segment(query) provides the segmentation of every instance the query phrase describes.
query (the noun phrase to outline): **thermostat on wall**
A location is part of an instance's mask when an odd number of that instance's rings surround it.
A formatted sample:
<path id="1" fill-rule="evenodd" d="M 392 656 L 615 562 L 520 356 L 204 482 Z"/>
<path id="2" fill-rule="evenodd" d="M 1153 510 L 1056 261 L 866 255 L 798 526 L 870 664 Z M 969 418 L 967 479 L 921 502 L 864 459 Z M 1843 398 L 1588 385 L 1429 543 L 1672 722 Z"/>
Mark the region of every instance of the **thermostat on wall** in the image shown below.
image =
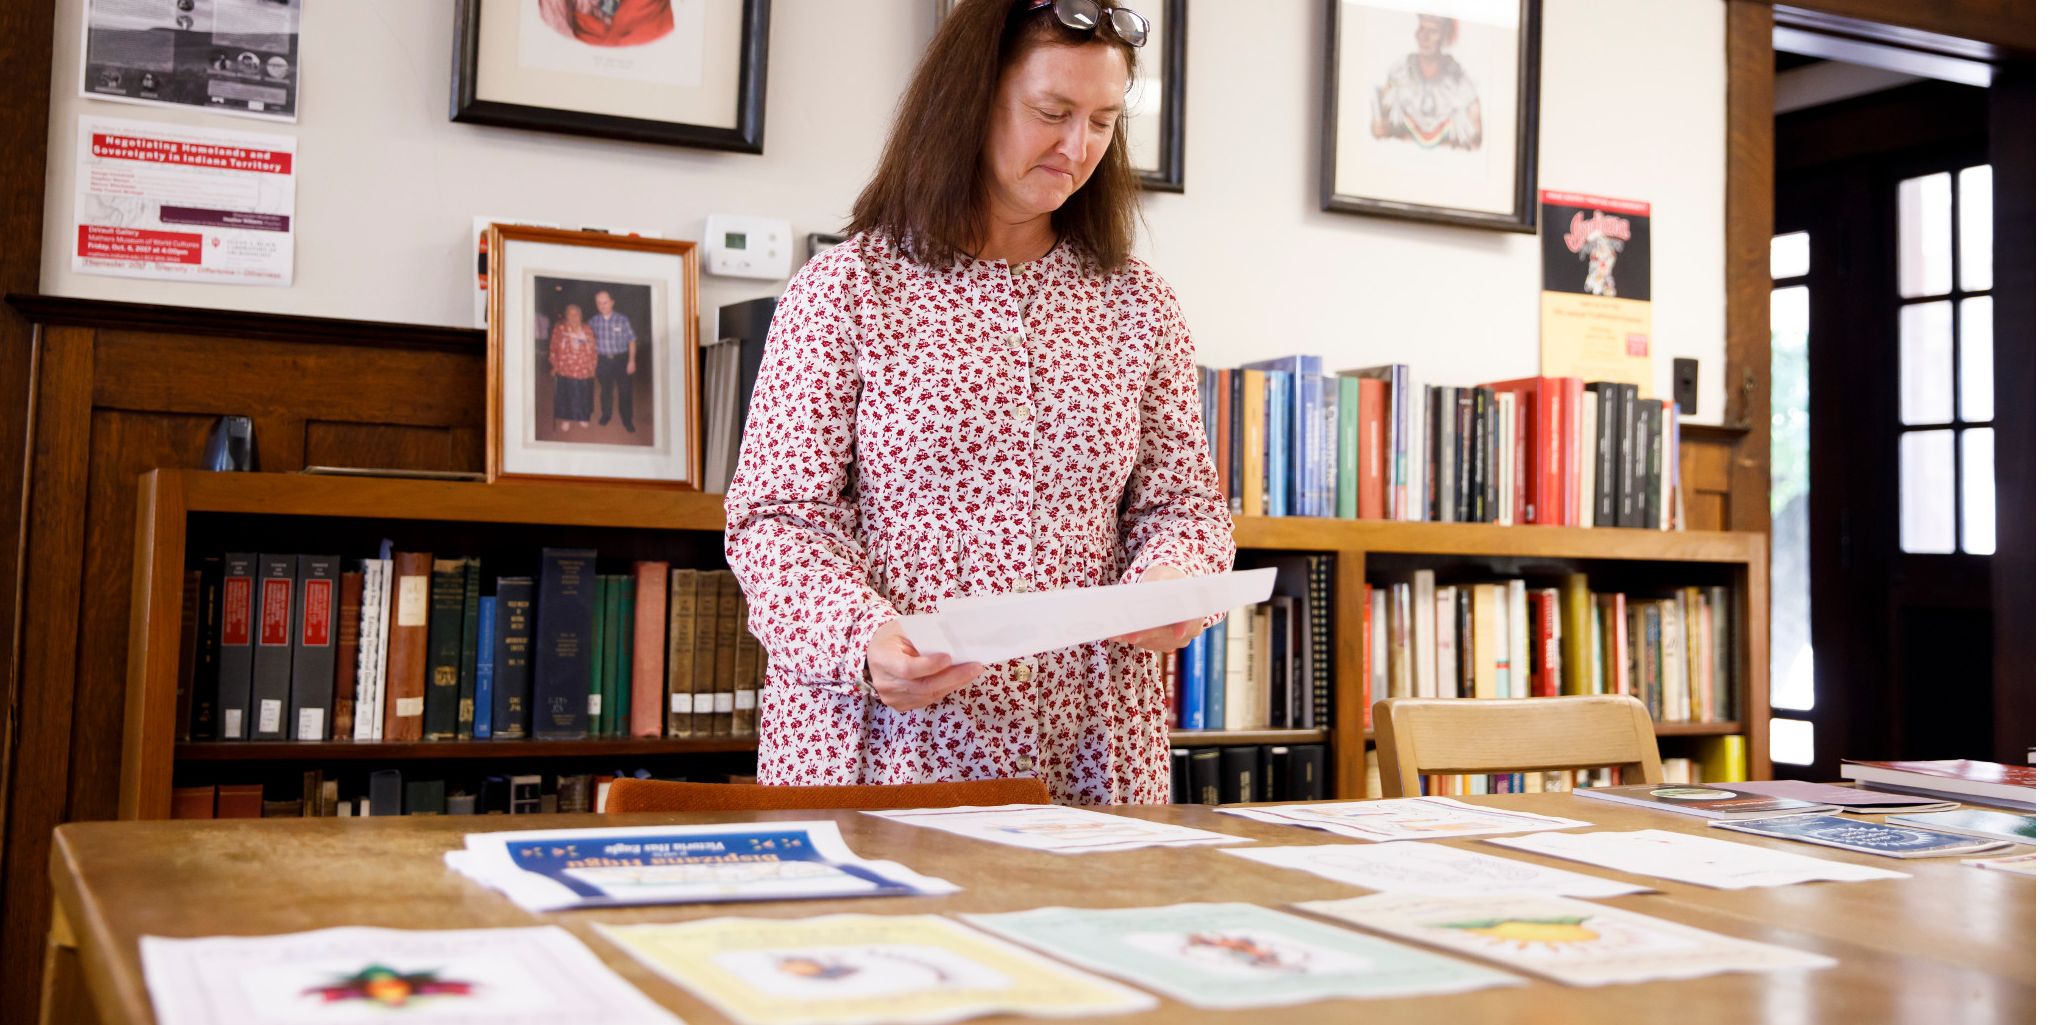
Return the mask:
<path id="1" fill-rule="evenodd" d="M 712 275 L 782 280 L 789 275 L 792 251 L 792 229 L 789 221 L 739 215 L 709 215 L 706 222 L 702 251 L 705 272 Z"/>

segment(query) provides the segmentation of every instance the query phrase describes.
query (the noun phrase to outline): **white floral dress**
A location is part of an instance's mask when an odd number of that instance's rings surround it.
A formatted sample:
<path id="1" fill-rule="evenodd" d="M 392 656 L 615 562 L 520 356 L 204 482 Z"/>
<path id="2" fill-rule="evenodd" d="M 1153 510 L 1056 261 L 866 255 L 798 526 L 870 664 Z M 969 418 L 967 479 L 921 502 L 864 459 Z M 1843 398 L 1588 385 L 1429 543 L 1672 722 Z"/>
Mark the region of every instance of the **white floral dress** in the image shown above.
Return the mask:
<path id="1" fill-rule="evenodd" d="M 1236 549 L 1204 434 L 1190 336 L 1171 289 L 1139 260 L 1110 276 L 1090 275 L 1067 244 L 1029 264 L 960 260 L 944 271 L 923 267 L 873 236 L 858 235 L 805 265 L 778 304 L 727 503 L 726 555 L 748 598 L 751 628 L 769 654 L 760 718 L 759 780 L 774 784 L 910 783 L 1030 775 L 1043 779 L 1056 800 L 1072 803 L 1162 803 L 1169 798 L 1168 702 L 1154 653 L 1120 643 L 1092 643 L 990 666 L 974 682 L 926 709 L 894 711 L 861 690 L 874 629 L 895 615 L 927 611 L 945 597 L 1128 583 L 1159 562 L 1195 575 L 1228 571 Z"/>

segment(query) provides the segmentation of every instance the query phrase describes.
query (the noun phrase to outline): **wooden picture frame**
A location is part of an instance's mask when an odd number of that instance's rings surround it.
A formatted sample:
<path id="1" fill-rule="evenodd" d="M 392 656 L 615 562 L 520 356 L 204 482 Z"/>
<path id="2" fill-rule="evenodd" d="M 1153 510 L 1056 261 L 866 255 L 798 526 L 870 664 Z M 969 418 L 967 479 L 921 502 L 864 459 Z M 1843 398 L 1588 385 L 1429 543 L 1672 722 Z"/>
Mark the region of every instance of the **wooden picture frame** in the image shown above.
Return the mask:
<path id="1" fill-rule="evenodd" d="M 1525 233 L 1536 231 L 1536 186 L 1541 0 L 1499 0 L 1500 19 L 1475 21 L 1471 14 L 1490 5 L 1444 3 L 1444 11 L 1464 13 L 1465 19 L 1429 12 L 1436 0 L 1408 0 L 1383 6 L 1370 0 L 1327 0 L 1321 205 L 1322 210 Z M 1514 130 L 1504 143 L 1501 125 Z"/>
<path id="2" fill-rule="evenodd" d="M 637 10 L 615 7 L 616 20 L 596 24 L 616 29 L 624 44 L 593 32 L 577 34 L 584 22 L 560 23 L 555 5 L 574 5 L 578 0 L 457 0 L 450 110 L 451 121 L 756 154 L 763 152 L 770 0 L 702 0 L 702 5 L 678 9 L 702 13 L 701 21 L 681 25 L 673 17 L 651 29 L 622 22 Z M 625 0 L 652 6 L 668 16 L 671 0 Z"/>
<path id="3" fill-rule="evenodd" d="M 606 482 L 697 489 L 702 458 L 698 403 L 698 245 L 694 242 L 495 224 L 489 234 L 489 314 L 487 362 L 486 479 Z"/>

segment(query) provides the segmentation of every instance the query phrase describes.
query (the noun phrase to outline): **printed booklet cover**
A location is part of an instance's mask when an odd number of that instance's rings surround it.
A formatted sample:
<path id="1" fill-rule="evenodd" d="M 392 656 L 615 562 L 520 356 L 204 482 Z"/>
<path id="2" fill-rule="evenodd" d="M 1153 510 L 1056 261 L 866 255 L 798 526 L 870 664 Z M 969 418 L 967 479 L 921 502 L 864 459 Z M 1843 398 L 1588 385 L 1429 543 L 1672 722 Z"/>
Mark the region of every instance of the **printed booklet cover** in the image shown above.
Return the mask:
<path id="1" fill-rule="evenodd" d="M 1808 815 L 1842 810 L 1838 807 L 1767 795 L 1742 793 L 1710 786 L 1654 784 L 1638 784 L 1598 788 L 1574 788 L 1573 793 L 1578 796 L 1720 820 L 1749 819 L 1793 815 Z"/>
<path id="2" fill-rule="evenodd" d="M 1798 841 L 1894 858 L 1939 857 L 1981 853 L 2009 846 L 2006 841 L 1963 837 L 1953 834 L 1831 815 L 1817 815 L 1734 822 L 1714 822 L 1710 827 Z"/>
<path id="3" fill-rule="evenodd" d="M 2002 840 L 2032 845 L 2036 843 L 2036 821 L 2034 816 L 1966 809 L 1939 813 L 1891 815 L 1885 821 L 1895 824 L 1987 839 Z"/>

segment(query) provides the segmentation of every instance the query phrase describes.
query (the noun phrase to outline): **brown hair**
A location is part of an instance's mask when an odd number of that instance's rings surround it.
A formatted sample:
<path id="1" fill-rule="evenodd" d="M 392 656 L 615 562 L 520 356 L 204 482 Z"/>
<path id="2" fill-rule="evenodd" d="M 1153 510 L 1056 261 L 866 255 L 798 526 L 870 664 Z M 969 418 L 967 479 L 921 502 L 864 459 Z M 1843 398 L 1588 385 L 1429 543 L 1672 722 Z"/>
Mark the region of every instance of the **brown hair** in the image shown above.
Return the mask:
<path id="1" fill-rule="evenodd" d="M 1053 19 L 1051 7 L 1028 13 L 1018 0 L 962 0 L 933 38 L 903 98 L 876 173 L 857 199 L 847 232 L 877 232 L 922 265 L 944 267 L 979 250 L 988 217 L 981 159 L 999 78 L 1028 48 L 1038 45 L 1108 45 L 1118 48 L 1129 71 L 1136 66 L 1136 52 L 1109 30 L 1107 17 L 1091 32 L 1065 27 Z M 1092 176 L 1051 215 L 1056 237 L 1073 245 L 1085 266 L 1100 274 L 1118 271 L 1129 259 L 1137 218 L 1138 187 L 1128 161 L 1125 119 L 1120 117 L 1109 144 Z"/>

